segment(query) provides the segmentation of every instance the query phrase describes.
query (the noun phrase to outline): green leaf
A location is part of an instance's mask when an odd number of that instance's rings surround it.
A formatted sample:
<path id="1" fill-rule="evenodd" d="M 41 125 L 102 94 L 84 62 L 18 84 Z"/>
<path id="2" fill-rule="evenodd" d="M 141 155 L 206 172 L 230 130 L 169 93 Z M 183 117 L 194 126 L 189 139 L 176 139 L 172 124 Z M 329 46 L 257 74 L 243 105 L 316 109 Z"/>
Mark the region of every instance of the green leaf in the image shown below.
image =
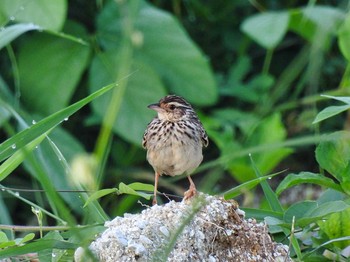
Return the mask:
<path id="1" fill-rule="evenodd" d="M 326 95 L 320 95 L 323 97 L 329 98 L 343 102 L 349 105 L 350 105 L 350 97 L 345 96 L 347 97 L 334 96 Z"/>
<path id="2" fill-rule="evenodd" d="M 350 207 L 346 202 L 339 200 L 337 201 L 335 201 L 323 203 L 313 210 L 309 212 L 309 215 L 312 217 L 324 217 L 332 213 L 339 212 Z"/>
<path id="3" fill-rule="evenodd" d="M 80 190 L 81 188 L 75 186 L 72 176 L 77 177 L 76 173 L 72 174 L 73 170 L 71 169 L 74 159 L 84 154 L 86 149 L 79 143 L 78 139 L 73 136 L 58 125 L 49 135 L 49 139 L 45 139 L 40 145 L 37 152 L 40 155 L 46 157 L 44 159 L 38 158 L 39 162 L 41 163 L 46 174 L 49 174 L 49 178 L 56 190 Z M 80 213 L 81 211 L 81 204 L 84 197 L 79 194 L 74 194 L 60 193 L 61 197 L 66 201 L 74 211 Z M 30 173 L 34 175 L 37 173 L 29 161 L 25 161 L 24 166 Z"/>
<path id="4" fill-rule="evenodd" d="M 4 232 L 0 231 L 0 243 L 7 242 L 8 241 L 8 237 L 7 236 Z"/>
<path id="5" fill-rule="evenodd" d="M 164 87 L 159 77 L 153 69 L 147 65 L 134 61 L 133 68 L 137 70 L 129 79 L 119 113 L 113 127 L 114 132 L 118 134 L 127 140 L 140 145 L 143 133 L 147 125 L 155 115 L 155 111 L 147 109 L 147 105 L 157 102 L 160 98 L 166 94 Z M 96 91 L 100 85 L 112 82 L 116 79 L 119 65 L 118 60 L 118 52 L 114 51 L 110 51 L 95 56 L 92 62 L 90 74 L 90 88 L 91 92 Z M 94 111 L 99 115 L 101 121 L 104 116 L 109 104 L 112 103 L 110 95 L 97 100 L 92 103 Z"/>
<path id="6" fill-rule="evenodd" d="M 43 114 L 50 114 L 67 106 L 86 67 L 88 62 L 90 50 L 88 46 L 60 37 L 44 34 L 36 34 L 22 43 L 19 49 L 18 65 L 20 74 L 21 90 L 21 97 L 31 112 L 37 112 Z M 82 35 L 86 34 L 83 27 L 74 23 L 67 24 L 73 33 Z"/>
<path id="7" fill-rule="evenodd" d="M 169 89 L 170 93 L 174 93 L 183 96 L 190 102 L 199 105 L 210 105 L 215 103 L 218 97 L 216 82 L 208 60 L 190 38 L 175 17 L 166 12 L 156 8 L 141 0 L 139 8 L 134 25 L 133 43 L 134 45 L 135 59 L 145 64 L 149 67 L 156 71 Z M 121 32 L 121 28 L 125 22 L 117 14 L 125 7 L 122 2 L 111 1 L 105 7 L 98 18 L 98 35 L 104 47 L 108 50 L 118 47 Z M 141 86 L 145 90 L 152 90 L 152 87 L 147 82 Z M 142 66 L 139 71 L 143 71 Z"/>
<path id="8" fill-rule="evenodd" d="M 139 196 L 144 198 L 148 200 L 150 199 L 153 194 L 149 194 L 137 191 L 136 191 L 129 186 L 123 183 L 120 183 L 119 186 L 119 192 L 122 194 L 126 194 Z"/>
<path id="9" fill-rule="evenodd" d="M 349 13 L 348 13 L 343 23 L 340 27 L 338 33 L 338 44 L 341 51 L 345 58 L 349 61 L 350 61 L 350 17 Z"/>
<path id="10" fill-rule="evenodd" d="M 317 123 L 331 117 L 347 110 L 350 108 L 350 97 L 338 97 L 326 95 L 321 95 L 321 96 L 344 102 L 345 103 L 348 105 L 338 106 L 332 106 L 328 107 L 323 110 L 318 114 L 313 122 L 313 124 Z"/>
<path id="11" fill-rule="evenodd" d="M 61 29 L 63 25 L 66 18 L 67 8 L 67 0 L 37 0 L 33 1 L 21 0 L 0 0 L 0 8 L 3 12 L 3 14 L 7 16 L 9 20 L 13 20 L 19 22 L 32 23 L 42 27 L 46 29 L 56 30 L 57 31 Z"/>
<path id="12" fill-rule="evenodd" d="M 99 190 L 95 192 L 91 195 L 88 198 L 85 203 L 83 207 L 85 208 L 85 207 L 93 201 L 98 199 L 109 194 L 110 194 L 114 193 L 119 194 L 119 190 L 116 188 L 107 188 L 109 189 L 105 189 Z"/>
<path id="13" fill-rule="evenodd" d="M 269 173 L 285 158 L 293 152 L 293 150 L 284 146 L 281 146 L 277 148 L 271 148 L 271 144 L 272 144 L 284 141 L 286 137 L 286 130 L 282 122 L 281 114 L 276 113 L 264 119 L 256 126 L 250 132 L 246 142 L 245 148 L 252 148 L 258 145 L 265 149 L 260 153 L 254 154 L 254 160 L 258 169 L 264 174 Z M 250 164 L 247 158 L 239 158 L 234 161 L 230 161 L 229 166 L 230 171 L 238 181 L 243 182 L 253 178 L 255 175 L 253 171 L 250 167 Z"/>
<path id="14" fill-rule="evenodd" d="M 2 161 L 10 156 L 29 143 L 33 140 L 37 138 L 59 124 L 77 111 L 85 105 L 115 87 L 115 84 L 111 84 L 102 88 L 85 98 L 55 113 L 24 130 L 18 133 L 0 144 L 0 161 Z"/>
<path id="15" fill-rule="evenodd" d="M 34 239 L 35 235 L 34 233 L 30 233 L 26 235 L 20 240 L 19 244 L 22 244 L 29 241 Z"/>
<path id="16" fill-rule="evenodd" d="M 338 180 L 341 184 L 348 175 L 345 171 L 347 170 L 350 160 L 350 132 L 344 131 L 339 131 L 327 136 L 326 139 L 320 142 L 316 149 L 316 157 L 317 161 L 322 168 L 326 170 Z"/>
<path id="17" fill-rule="evenodd" d="M 284 212 L 284 210 L 281 204 L 278 199 L 277 195 L 275 194 L 270 186 L 267 182 L 268 181 L 262 181 L 261 184 L 264 194 L 266 198 L 271 209 L 276 212 Z M 298 258 L 302 257 L 301 256 L 301 252 L 300 247 L 298 241 L 294 238 L 292 238 L 291 241 L 292 246 L 297 255 Z M 259 170 L 255 164 L 252 158 L 253 157 L 250 157 L 253 167 L 255 174 L 258 178 L 261 177 L 260 171 Z M 290 232 L 289 228 L 282 228 L 283 232 L 286 236 L 290 234 Z M 278 225 L 277 227 L 273 227 L 273 230 L 279 231 Z"/>
<path id="18" fill-rule="evenodd" d="M 319 222 L 320 229 L 330 238 L 328 239 L 333 239 L 340 238 L 346 236 L 350 236 L 350 208 L 346 209 L 341 212 L 333 214 L 326 220 L 322 221 Z M 347 239 L 347 241 L 340 242 L 334 243 L 335 245 L 336 246 L 340 248 L 344 248 L 350 244 L 350 239 Z"/>
<path id="19" fill-rule="evenodd" d="M 348 237 L 344 237 L 332 239 L 323 243 L 312 250 L 305 253 L 303 257 L 303 261 L 316 261 L 312 259 L 310 260 L 306 260 L 307 256 L 308 257 L 316 251 L 321 248 L 326 247 L 331 244 L 337 244 L 337 242 L 350 241 L 350 236 L 346 236 Z M 322 261 L 323 258 L 324 260 L 324 256 L 320 257 L 322 258 L 315 260 L 318 261 Z"/>
<path id="20" fill-rule="evenodd" d="M 252 103 L 257 103 L 261 101 L 262 97 L 267 95 L 269 89 L 274 85 L 275 79 L 271 75 L 265 74 L 259 74 L 253 77 L 247 84 L 239 83 L 238 84 L 228 83 L 228 87 L 225 89 L 221 89 L 221 92 L 227 95 L 234 96 L 240 99 L 240 100 Z"/>
<path id="21" fill-rule="evenodd" d="M 330 43 L 331 36 L 335 34 L 338 28 L 344 17 L 344 11 L 328 6 L 324 6 L 317 5 L 313 6 L 308 6 L 304 8 L 300 9 L 290 10 L 290 21 L 289 28 L 311 42 L 313 41 L 319 45 L 324 47 L 328 47 Z"/>
<path id="22" fill-rule="evenodd" d="M 274 218 L 282 220 L 283 218 L 283 213 L 270 210 L 259 209 L 251 208 L 243 208 L 239 207 L 245 212 L 245 217 L 248 218 L 254 218 L 258 220 L 262 221 L 267 217 L 274 217 Z"/>
<path id="23" fill-rule="evenodd" d="M 127 186 L 134 190 L 139 191 L 148 191 L 153 192 L 154 190 L 154 185 L 148 184 L 138 182 L 132 183 Z"/>
<path id="24" fill-rule="evenodd" d="M 32 24 L 16 24 L 4 28 L 1 30 L 0 31 L 0 49 L 7 45 L 13 40 L 22 34 L 29 31 L 33 30 L 37 30 L 40 28 L 36 25 Z"/>
<path id="25" fill-rule="evenodd" d="M 326 189 L 317 200 L 318 203 L 320 204 L 333 201 L 339 200 L 343 200 L 345 195 L 342 193 L 338 191 L 331 189 Z"/>
<path id="26" fill-rule="evenodd" d="M 250 189 L 256 186 L 263 181 L 267 180 L 265 179 L 270 179 L 275 176 L 280 174 L 282 172 L 278 172 L 273 174 L 256 178 L 247 182 L 241 184 L 223 193 L 225 199 L 229 199 L 233 198 Z"/>
<path id="27" fill-rule="evenodd" d="M 234 91 L 234 89 L 239 89 L 237 88 L 236 88 L 245 78 L 252 68 L 252 65 L 251 58 L 247 56 L 239 56 L 237 60 L 235 62 L 231 67 L 228 76 L 228 82 L 227 84 L 230 89 L 230 91 Z M 222 92 L 221 88 L 219 92 Z"/>
<path id="28" fill-rule="evenodd" d="M 0 252 L 1 250 L 1 249 L 6 248 L 13 246 L 17 245 L 16 244 L 16 242 L 14 240 L 10 240 L 5 242 L 0 242 Z"/>
<path id="29" fill-rule="evenodd" d="M 350 105 L 345 105 L 341 106 L 330 106 L 324 109 L 320 112 L 317 115 L 315 119 L 312 123 L 315 124 L 320 122 L 324 120 L 334 116 L 348 110 L 350 107 Z"/>
<path id="30" fill-rule="evenodd" d="M 337 201 L 327 202 L 320 205 L 315 201 L 303 201 L 292 205 L 286 211 L 284 215 L 284 221 L 288 223 L 292 223 L 293 215 L 295 218 L 295 224 L 302 227 L 311 223 L 319 220 L 326 217 L 330 214 L 340 212 L 350 207 L 343 201 Z"/>
<path id="31" fill-rule="evenodd" d="M 214 118 L 216 122 L 220 120 L 220 125 L 225 126 L 225 124 L 229 124 L 239 128 L 242 133 L 246 136 L 250 134 L 252 129 L 256 128 L 256 123 L 260 121 L 260 120 L 256 114 L 237 110 L 238 109 L 230 108 L 224 108 L 220 109 L 217 109 L 213 111 L 212 118 Z M 229 133 L 232 139 L 233 132 L 231 128 L 226 131 L 230 131 Z M 217 126 L 213 126 L 213 128 L 217 129 L 218 127 Z"/>
<path id="32" fill-rule="evenodd" d="M 289 224 L 284 221 L 283 222 L 283 218 L 280 218 L 268 216 L 263 219 L 266 224 L 267 224 L 269 228 L 269 232 L 275 234 L 273 233 L 278 233 L 283 232 L 283 228 L 282 227 L 289 229 L 290 228 L 290 224 Z M 272 228 L 272 232 L 271 230 Z"/>
<path id="33" fill-rule="evenodd" d="M 284 221 L 288 223 L 290 223 L 293 221 L 293 217 L 295 217 L 296 224 L 299 220 L 299 219 L 305 217 L 306 214 L 311 210 L 316 208 L 317 206 L 317 202 L 315 201 L 301 201 L 303 202 L 298 202 L 292 205 L 285 211 L 284 216 Z"/>
<path id="34" fill-rule="evenodd" d="M 305 183 L 315 184 L 329 188 L 331 188 L 340 192 L 343 192 L 339 184 L 335 183 L 335 181 L 327 177 L 320 175 L 322 174 L 317 174 L 309 172 L 302 172 L 298 174 L 290 174 L 282 180 L 282 181 L 279 185 L 276 190 L 276 192 L 278 195 L 280 194 L 287 189 L 296 185 L 302 184 Z"/>
<path id="35" fill-rule="evenodd" d="M 29 152 L 30 152 L 36 148 L 45 138 L 47 134 L 45 133 L 32 141 L 25 146 L 25 147 L 20 150 L 16 151 L 13 155 L 0 165 L 0 181 L 4 180 L 7 176 L 13 172 L 27 157 Z"/>
<path id="36" fill-rule="evenodd" d="M 261 186 L 263 190 L 265 196 L 271 209 L 276 212 L 282 212 L 284 211 L 282 206 L 278 199 L 277 195 L 275 193 L 271 188 L 267 181 L 266 182 L 265 180 L 261 182 Z M 255 175 L 257 178 L 261 177 L 261 175 L 260 171 L 255 164 L 255 163 L 253 159 L 250 154 L 250 158 L 255 174 Z M 281 173 L 283 172 L 278 172 Z"/>
<path id="37" fill-rule="evenodd" d="M 274 49 L 282 40 L 287 31 L 289 22 L 289 13 L 285 12 L 266 12 L 249 17 L 245 20 L 241 26 L 241 30 L 263 47 L 267 49 Z"/>
<path id="38" fill-rule="evenodd" d="M 42 251 L 44 250 L 56 248 L 54 249 L 68 249 L 73 250 L 77 248 L 79 244 L 68 243 L 70 242 L 64 241 L 60 241 L 49 239 L 39 239 L 39 240 L 26 244 L 22 246 L 9 247 L 9 248 L 2 250 L 0 250 L 0 259 L 8 258 L 9 257 L 13 257 L 25 254 Z"/>
<path id="39" fill-rule="evenodd" d="M 144 193 L 138 191 L 148 191 L 153 192 L 155 186 L 147 184 L 139 183 L 138 182 L 127 185 L 121 182 L 118 189 L 117 188 L 103 189 L 95 192 L 90 196 L 89 197 L 84 205 L 85 208 L 91 202 L 109 194 L 115 193 L 119 195 L 122 194 L 126 194 L 139 196 L 149 200 L 153 193 L 151 194 Z"/>

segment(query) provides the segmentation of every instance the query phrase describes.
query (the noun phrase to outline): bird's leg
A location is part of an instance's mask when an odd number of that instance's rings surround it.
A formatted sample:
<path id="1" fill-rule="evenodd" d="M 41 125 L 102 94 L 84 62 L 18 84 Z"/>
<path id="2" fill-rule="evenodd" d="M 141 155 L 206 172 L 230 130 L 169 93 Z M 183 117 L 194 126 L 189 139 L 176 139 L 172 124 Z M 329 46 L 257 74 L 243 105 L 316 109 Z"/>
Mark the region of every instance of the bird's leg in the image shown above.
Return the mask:
<path id="1" fill-rule="evenodd" d="M 194 196 L 195 194 L 196 196 L 197 191 L 194 183 L 190 176 L 188 176 L 188 177 L 190 184 L 189 190 L 187 190 L 184 194 L 184 200 L 188 199 Z"/>
<path id="2" fill-rule="evenodd" d="M 154 191 L 154 195 L 152 203 L 152 205 L 157 205 L 157 191 L 159 176 L 159 174 L 156 170 L 155 175 L 155 180 Z"/>

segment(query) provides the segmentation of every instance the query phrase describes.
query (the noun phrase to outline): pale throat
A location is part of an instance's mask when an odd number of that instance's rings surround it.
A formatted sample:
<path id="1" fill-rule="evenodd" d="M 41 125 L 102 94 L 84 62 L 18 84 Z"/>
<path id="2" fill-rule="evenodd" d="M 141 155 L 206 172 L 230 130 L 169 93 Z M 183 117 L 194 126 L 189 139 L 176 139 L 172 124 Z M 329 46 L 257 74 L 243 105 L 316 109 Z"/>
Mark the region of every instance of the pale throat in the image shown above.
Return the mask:
<path id="1" fill-rule="evenodd" d="M 184 116 L 175 116 L 174 114 L 170 114 L 162 113 L 158 112 L 158 117 L 161 121 L 165 121 L 176 122 L 180 120 L 184 120 Z"/>
<path id="2" fill-rule="evenodd" d="M 172 121 L 168 118 L 170 117 L 166 114 L 158 112 L 158 118 L 162 121 Z"/>

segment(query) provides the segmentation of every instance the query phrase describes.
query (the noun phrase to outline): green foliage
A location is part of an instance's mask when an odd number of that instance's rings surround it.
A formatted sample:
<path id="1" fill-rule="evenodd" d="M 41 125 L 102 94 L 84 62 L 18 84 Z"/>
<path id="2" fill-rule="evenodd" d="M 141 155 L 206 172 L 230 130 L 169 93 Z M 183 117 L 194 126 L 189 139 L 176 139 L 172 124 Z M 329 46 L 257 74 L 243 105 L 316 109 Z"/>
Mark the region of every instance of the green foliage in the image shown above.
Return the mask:
<path id="1" fill-rule="evenodd" d="M 347 60 L 350 60 L 350 51 L 349 47 L 350 41 L 350 18 L 349 14 L 348 14 L 345 19 L 344 22 L 339 29 L 338 34 L 339 42 L 339 46 L 342 53 Z"/>
<path id="2" fill-rule="evenodd" d="M 317 174 L 309 172 L 302 172 L 298 174 L 290 174 L 279 184 L 277 190 L 276 188 L 276 193 L 279 194 L 289 188 L 299 184 L 306 183 L 315 184 L 336 190 L 342 192 L 342 191 L 341 187 L 330 178 L 328 178 L 319 174 Z"/>
<path id="3" fill-rule="evenodd" d="M 7 27 L 0 31 L 0 49 L 1 49 L 13 41 L 14 39 L 23 34 L 26 32 L 33 30 L 37 30 L 40 28 L 36 25 L 32 24 L 16 24 Z"/>
<path id="4" fill-rule="evenodd" d="M 349 131 L 338 131 L 348 126 L 346 112 L 350 108 L 349 25 L 348 9 L 341 1 L 317 3 L 310 1 L 307 6 L 294 6 L 288 2 L 265 1 L 264 4 L 248 1 L 209 2 L 205 5 L 190 1 L 100 1 L 36 0 L 1 0 L 0 5 L 0 169 L 0 224 L 0 259 L 36 252 L 39 258 L 52 257 L 53 261 L 70 260 L 76 246 L 86 247 L 96 234 L 103 230 L 102 224 L 110 216 L 138 210 L 137 199 L 149 200 L 153 189 L 153 175 L 140 144 L 145 127 L 155 114 L 146 106 L 173 92 L 184 97 L 196 108 L 210 138 L 210 147 L 206 149 L 204 162 L 198 170 L 202 182 L 198 188 L 212 194 L 223 193 L 226 199 L 241 195 L 244 199 L 246 214 L 267 222 L 274 237 L 292 248 L 291 255 L 302 261 L 322 258 L 325 250 L 340 256 L 338 251 L 349 245 L 349 234 L 350 156 Z M 303 184 L 319 185 L 323 193 L 316 199 L 301 199 L 282 205 L 283 193 Z M 178 177 L 160 180 L 160 190 L 180 195 L 183 190 Z M 23 224 L 30 231 L 40 231 L 43 235 L 35 239 L 33 232 L 19 237 L 5 225 Z M 165 253 L 170 253 L 180 231 L 174 233 Z M 311 164 L 305 159 L 313 158 L 315 143 L 317 163 Z M 329 105 L 330 99 L 341 101 L 346 105 Z M 43 190 L 18 193 L 15 188 Z M 317 114 L 316 102 L 321 102 L 324 109 Z M 39 227 L 29 227 L 37 216 Z M 263 192 L 255 189 L 260 183 Z"/>
<path id="5" fill-rule="evenodd" d="M 312 122 L 315 124 L 341 113 L 350 109 L 350 99 L 347 97 L 338 97 L 323 95 L 325 97 L 330 98 L 344 102 L 347 105 L 337 106 L 330 106 L 324 109 L 320 112 L 317 115 L 314 121 Z"/>
<path id="6" fill-rule="evenodd" d="M 281 42 L 287 31 L 289 22 L 289 14 L 285 12 L 267 12 L 259 14 L 250 17 L 243 22 L 241 27 L 242 31 L 248 35 L 263 47 L 266 49 L 274 49 Z"/>
<path id="7" fill-rule="evenodd" d="M 0 2 L 0 8 L 1 12 L 0 21 L 1 25 L 7 24 L 9 18 L 9 20 L 21 23 L 32 23 L 37 25 L 46 29 L 58 31 L 61 29 L 65 21 L 67 12 L 67 1 L 63 0 L 52 1 L 44 0 L 33 1 L 29 2 L 25 0 L 5 0 Z"/>
<path id="8" fill-rule="evenodd" d="M 86 67 L 89 60 L 89 47 L 73 41 L 63 38 L 57 39 L 56 36 L 38 33 L 33 36 L 22 44 L 18 57 L 18 69 L 20 73 L 20 80 L 23 99 L 24 104 L 33 112 L 45 114 L 51 114 L 67 106 Z M 69 33 L 78 36 L 86 36 L 85 29 L 80 25 L 69 21 L 66 26 Z M 39 49 L 38 50 L 38 46 L 43 46 Z M 39 83 L 36 79 L 40 79 Z"/>
<path id="9" fill-rule="evenodd" d="M 277 173 L 261 177 L 256 178 L 248 181 L 237 186 L 229 190 L 223 194 L 225 198 L 226 199 L 230 199 L 240 195 L 246 191 L 251 189 L 255 187 L 265 180 L 270 179 L 275 176 L 281 174 L 279 173 L 281 172 Z"/>
<path id="10" fill-rule="evenodd" d="M 0 231 L 0 247 L 1 249 L 8 248 L 8 247 L 21 245 L 25 243 L 34 239 L 35 238 L 35 234 L 34 233 L 30 233 L 26 235 L 22 238 L 18 238 L 14 240 L 9 240 L 4 232 Z"/>
<path id="11" fill-rule="evenodd" d="M 98 199 L 109 194 L 118 194 L 116 195 L 126 194 L 138 196 L 142 197 L 148 200 L 150 200 L 151 196 L 153 196 L 153 193 L 151 194 L 144 193 L 143 191 L 148 191 L 153 192 L 154 188 L 152 185 L 145 184 L 141 183 L 134 183 L 127 185 L 123 183 L 119 183 L 119 188 L 115 188 L 105 189 L 99 190 L 92 194 L 87 200 L 84 206 L 84 207 L 88 205 L 91 201 Z"/>
<path id="12" fill-rule="evenodd" d="M 337 213 L 331 215 L 327 220 L 318 222 L 319 225 L 321 230 L 327 235 L 329 239 L 336 239 L 345 236 L 349 236 L 350 234 L 350 223 L 349 219 L 350 213 L 350 208 L 347 208 L 341 212 L 337 212 Z M 343 248 L 347 247 L 350 243 L 350 239 L 348 240 L 335 243 L 335 246 L 340 247 L 338 248 Z"/>

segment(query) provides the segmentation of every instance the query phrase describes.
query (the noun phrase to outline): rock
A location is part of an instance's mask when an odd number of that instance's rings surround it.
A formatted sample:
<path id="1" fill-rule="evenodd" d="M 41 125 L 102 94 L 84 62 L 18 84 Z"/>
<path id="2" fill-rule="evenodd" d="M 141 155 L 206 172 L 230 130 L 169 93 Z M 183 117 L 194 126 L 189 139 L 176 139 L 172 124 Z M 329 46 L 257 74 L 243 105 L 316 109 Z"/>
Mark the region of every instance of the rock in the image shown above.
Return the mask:
<path id="1" fill-rule="evenodd" d="M 180 203 L 172 201 L 162 206 L 157 205 L 144 210 L 139 214 L 126 214 L 123 218 L 119 217 L 106 223 L 107 228 L 98 239 L 92 242 L 89 248 L 98 259 L 105 262 L 124 261 L 292 261 L 288 255 L 288 247 L 272 241 L 265 224 L 259 223 L 253 219 L 244 220 L 244 211 L 239 209 L 237 203 L 231 200 L 227 201 L 219 197 L 210 196 L 200 193 L 198 197 Z M 82 257 L 80 261 L 84 261 Z"/>

